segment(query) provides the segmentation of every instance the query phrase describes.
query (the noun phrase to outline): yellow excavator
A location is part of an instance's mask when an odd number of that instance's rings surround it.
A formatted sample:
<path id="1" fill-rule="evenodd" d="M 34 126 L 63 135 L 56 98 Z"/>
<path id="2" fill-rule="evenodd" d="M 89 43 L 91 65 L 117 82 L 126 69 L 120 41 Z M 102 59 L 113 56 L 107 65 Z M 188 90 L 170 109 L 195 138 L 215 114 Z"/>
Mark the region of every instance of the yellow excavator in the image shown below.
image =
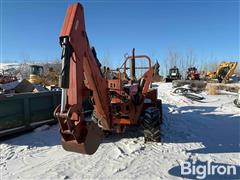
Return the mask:
<path id="1" fill-rule="evenodd" d="M 47 86 L 57 86 L 58 82 L 58 75 L 57 73 L 52 67 L 48 68 L 48 71 L 44 72 L 44 70 L 43 66 L 39 65 L 30 65 L 30 71 L 29 82 L 33 84 L 41 84 Z"/>
<path id="2" fill-rule="evenodd" d="M 207 75 L 207 80 L 210 80 L 217 79 L 219 83 L 223 83 L 222 82 L 226 83 L 233 74 L 235 69 L 236 69 L 238 63 L 236 62 L 224 62 L 220 64 L 217 69 L 216 72 L 208 72 Z"/>

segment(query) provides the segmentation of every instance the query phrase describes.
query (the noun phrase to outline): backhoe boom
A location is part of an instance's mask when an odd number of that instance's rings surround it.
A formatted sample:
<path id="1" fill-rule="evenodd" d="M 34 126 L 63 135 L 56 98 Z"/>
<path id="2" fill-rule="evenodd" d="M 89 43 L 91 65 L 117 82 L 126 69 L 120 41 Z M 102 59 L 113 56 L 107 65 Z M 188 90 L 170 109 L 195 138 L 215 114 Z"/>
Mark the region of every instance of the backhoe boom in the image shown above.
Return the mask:
<path id="1" fill-rule="evenodd" d="M 96 117 L 100 121 L 104 129 L 109 130 L 110 128 L 110 120 L 108 91 L 108 87 L 106 79 L 102 75 L 99 65 L 97 62 L 96 56 L 93 52 L 90 47 L 85 29 L 84 16 L 83 8 L 79 3 L 69 6 L 65 17 L 64 22 L 60 36 L 60 43 L 62 47 L 62 71 L 61 75 L 60 86 L 62 89 L 62 97 L 61 106 L 56 110 L 55 115 L 58 119 L 60 124 L 60 130 L 64 147 L 67 149 L 71 146 L 68 146 L 69 143 L 76 143 L 80 146 L 81 152 L 90 154 L 94 152 L 100 143 L 101 132 L 99 131 L 96 123 L 92 121 L 88 123 L 82 112 L 84 100 L 92 93 L 92 95 Z M 88 142 L 90 136 L 95 136 L 97 143 Z M 88 144 L 98 144 L 93 147 L 89 147 Z M 90 141 L 92 141 L 91 137 Z"/>

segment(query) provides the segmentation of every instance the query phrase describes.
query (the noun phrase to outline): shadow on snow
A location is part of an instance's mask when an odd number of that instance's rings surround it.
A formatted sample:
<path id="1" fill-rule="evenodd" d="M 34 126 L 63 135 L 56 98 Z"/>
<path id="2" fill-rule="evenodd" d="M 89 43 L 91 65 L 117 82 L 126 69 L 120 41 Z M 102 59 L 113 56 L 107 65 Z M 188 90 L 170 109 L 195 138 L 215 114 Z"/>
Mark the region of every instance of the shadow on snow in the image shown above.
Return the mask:
<path id="1" fill-rule="evenodd" d="M 162 127 L 163 141 L 165 143 L 201 143 L 206 147 L 202 148 L 193 150 L 189 150 L 186 152 L 197 153 L 205 153 L 203 154 L 212 153 L 227 153 L 240 152 L 240 145 L 239 147 L 240 139 L 240 118 L 229 114 L 210 114 L 216 110 L 216 107 L 192 106 L 179 107 L 179 108 L 165 104 L 163 105 L 164 119 L 164 123 Z M 170 108 L 176 109 L 170 113 L 168 109 Z"/>

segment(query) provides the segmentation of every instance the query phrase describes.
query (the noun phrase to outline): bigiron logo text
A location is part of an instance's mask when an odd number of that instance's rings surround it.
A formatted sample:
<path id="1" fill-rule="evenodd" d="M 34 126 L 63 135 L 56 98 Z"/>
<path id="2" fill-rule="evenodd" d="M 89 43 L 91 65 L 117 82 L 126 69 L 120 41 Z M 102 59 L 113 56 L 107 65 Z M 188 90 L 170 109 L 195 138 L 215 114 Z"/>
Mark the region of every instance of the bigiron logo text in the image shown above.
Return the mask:
<path id="1" fill-rule="evenodd" d="M 220 164 L 212 163 L 208 161 L 205 163 L 201 163 L 201 164 L 193 162 L 182 162 L 180 165 L 181 171 L 181 175 L 184 176 L 194 176 L 198 179 L 203 179 L 207 177 L 208 176 L 216 176 L 220 177 L 222 176 L 226 177 L 231 176 L 236 176 L 237 174 L 237 167 L 233 165 Z"/>

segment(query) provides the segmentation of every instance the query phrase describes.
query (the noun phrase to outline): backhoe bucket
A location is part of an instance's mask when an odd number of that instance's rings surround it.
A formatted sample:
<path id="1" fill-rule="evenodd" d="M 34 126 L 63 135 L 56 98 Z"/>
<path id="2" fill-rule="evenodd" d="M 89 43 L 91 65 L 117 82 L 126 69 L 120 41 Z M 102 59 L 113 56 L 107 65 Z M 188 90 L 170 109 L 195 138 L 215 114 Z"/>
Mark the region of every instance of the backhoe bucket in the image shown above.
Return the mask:
<path id="1" fill-rule="evenodd" d="M 63 148 L 67 151 L 76 152 L 78 153 L 91 155 L 91 154 L 95 153 L 99 146 L 101 142 L 103 137 L 103 133 L 99 127 L 94 123 L 90 123 L 89 125 L 86 125 L 87 132 L 86 136 L 83 141 L 84 142 L 78 143 L 74 138 L 70 138 L 73 140 L 65 140 L 63 132 L 62 135 L 61 140 Z M 68 137 L 67 139 L 69 139 Z"/>
<path id="2" fill-rule="evenodd" d="M 60 105 L 55 109 L 54 113 L 54 117 L 58 120 L 60 128 L 61 140 L 63 148 L 67 151 L 70 151 L 84 154 L 88 154 L 90 155 L 94 153 L 98 148 L 103 138 L 103 133 L 102 131 L 94 121 L 87 121 L 83 120 L 79 122 L 75 122 L 71 120 L 72 113 L 75 112 L 77 106 L 73 106 L 69 109 L 67 113 L 61 113 L 60 111 L 61 107 Z"/>

